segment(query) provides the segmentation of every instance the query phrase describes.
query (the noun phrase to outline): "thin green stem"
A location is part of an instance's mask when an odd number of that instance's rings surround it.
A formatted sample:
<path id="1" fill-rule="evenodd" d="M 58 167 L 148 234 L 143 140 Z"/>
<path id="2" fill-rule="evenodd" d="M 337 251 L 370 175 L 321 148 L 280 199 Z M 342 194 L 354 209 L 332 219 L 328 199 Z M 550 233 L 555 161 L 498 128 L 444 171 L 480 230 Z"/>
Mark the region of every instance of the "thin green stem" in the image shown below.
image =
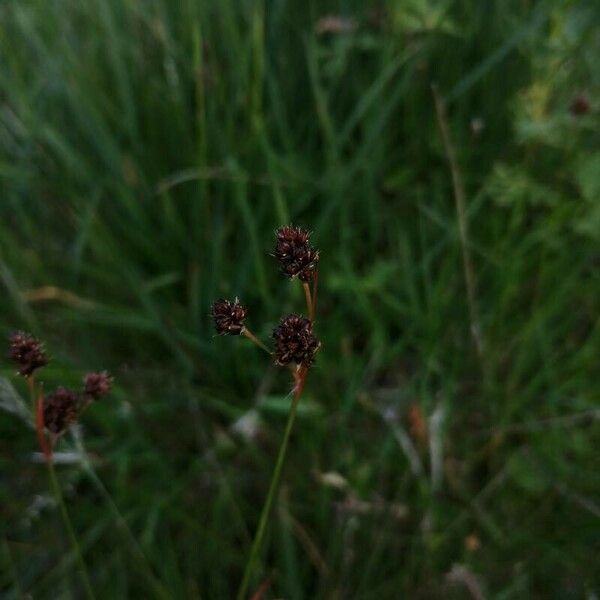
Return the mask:
<path id="1" fill-rule="evenodd" d="M 260 348 L 266 352 L 270 355 L 272 354 L 271 350 L 258 338 L 251 332 L 248 328 L 244 327 L 242 334 Z"/>
<path id="2" fill-rule="evenodd" d="M 84 586 L 86 597 L 91 600 L 96 600 L 82 555 L 80 546 L 74 531 L 64 500 L 52 461 L 47 461 L 50 485 L 56 501 L 59 506 L 60 510 L 69 539 L 78 564 L 82 581 Z"/>
<path id="3" fill-rule="evenodd" d="M 314 311 L 313 300 L 309 283 L 307 282 L 303 282 L 303 287 L 307 306 L 308 316 L 311 322 L 314 320 Z"/>
<path id="4" fill-rule="evenodd" d="M 282 441 L 279 449 L 275 466 L 271 480 L 267 497 L 260 516 L 259 522 L 248 560 L 245 569 L 242 581 L 237 596 L 237 600 L 245 600 L 252 575 L 261 550 L 269 518 L 274 500 L 279 484 L 287 450 L 288 444 L 293 427 L 297 411 L 297 407 L 303 390 L 306 371 L 302 370 L 296 377 L 296 383 L 293 397 Z"/>
<path id="5" fill-rule="evenodd" d="M 248 329 L 245 326 L 241 334 L 243 335 L 258 347 L 264 351 L 271 356 L 273 355 L 272 351 L 256 336 Z M 295 380 L 297 375 L 297 374 L 294 366 L 290 364 L 288 368 Z"/>

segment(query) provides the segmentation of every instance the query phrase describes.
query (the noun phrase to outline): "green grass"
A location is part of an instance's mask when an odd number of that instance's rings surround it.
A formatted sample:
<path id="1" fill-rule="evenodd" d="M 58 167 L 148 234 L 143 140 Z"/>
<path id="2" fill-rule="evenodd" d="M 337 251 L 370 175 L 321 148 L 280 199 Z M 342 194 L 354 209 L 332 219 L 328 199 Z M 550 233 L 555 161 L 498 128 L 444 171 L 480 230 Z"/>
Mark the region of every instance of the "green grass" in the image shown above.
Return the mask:
<path id="1" fill-rule="evenodd" d="M 591 598 L 600 592 L 599 327 L 600 191 L 600 14 L 592 1 L 389 1 L 383 29 L 370 22 L 371 2 L 263 1 L 6 0 L 0 6 L 0 333 L 23 327 L 46 339 L 54 360 L 43 376 L 46 386 L 76 383 L 86 369 L 107 368 L 116 375 L 116 391 L 85 415 L 78 437 L 66 436 L 58 451 L 85 443 L 85 462 L 56 468 L 97 598 L 154 598 L 165 588 L 172 598 L 232 599 L 240 581 L 284 427 L 290 382 L 245 340 L 214 338 L 208 313 L 214 297 L 239 295 L 249 307 L 251 328 L 266 338 L 283 312 L 303 309 L 302 289 L 280 278 L 271 253 L 274 228 L 288 221 L 311 228 L 321 256 L 318 332 L 324 344 L 304 392 L 262 564 L 273 585 L 265 598 L 377 599 L 470 597 L 460 573 L 475 577 L 486 598 Z M 82 592 L 75 559 L 48 491 L 44 465 L 32 462 L 35 434 L 12 414 L 0 410 L 0 595 L 4 598 L 77 598 Z M 452 184 L 431 93 L 434 82 L 447 102 L 448 121 L 464 185 L 484 351 L 480 360 L 473 345 Z M 416 444 L 412 464 L 403 449 L 415 405 L 429 422 L 434 447 Z M 354 33 L 317 36 L 313 25 L 326 13 L 353 16 L 359 24 Z M 232 425 L 255 410 L 260 418 L 259 436 L 245 440 Z M 51 285 L 76 295 L 32 302 L 31 290 Z M 568 109 L 580 93 L 590 98 L 593 110 L 577 118 Z M 472 130 L 473 118 L 485 125 L 477 136 Z M 1 374 L 14 377 L 6 360 Z"/>

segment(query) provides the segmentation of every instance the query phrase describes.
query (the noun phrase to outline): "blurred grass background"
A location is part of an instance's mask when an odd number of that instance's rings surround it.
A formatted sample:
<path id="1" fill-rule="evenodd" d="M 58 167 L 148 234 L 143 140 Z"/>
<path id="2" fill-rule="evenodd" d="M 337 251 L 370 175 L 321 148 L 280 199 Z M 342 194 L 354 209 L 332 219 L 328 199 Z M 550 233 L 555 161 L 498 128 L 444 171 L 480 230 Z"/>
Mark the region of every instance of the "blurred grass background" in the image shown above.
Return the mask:
<path id="1" fill-rule="evenodd" d="M 324 345 L 309 379 L 265 553 L 264 574 L 272 577 L 268 598 L 596 598 L 600 590 L 599 268 L 600 262 L 600 7 L 589 1 L 468 0 L 330 1 L 7 0 L 0 5 L 0 327 L 3 335 L 21 327 L 45 339 L 54 361 L 42 376 L 46 385 L 77 384 L 85 369 L 108 368 L 118 378 L 114 394 L 85 414 L 81 428 L 59 444 L 68 463 L 57 468 L 98 598 L 153 598 L 159 580 L 173 598 L 232 598 L 237 587 L 266 492 L 289 401 L 289 380 L 244 340 L 214 338 L 208 313 L 214 297 L 239 295 L 251 310 L 250 327 L 266 338 L 282 313 L 304 308 L 301 288 L 281 279 L 271 256 L 274 227 L 289 222 L 311 228 L 322 254 L 318 330 Z M 8 411 L 0 411 L 0 597 L 5 598 L 79 598 L 82 592 L 60 519 L 48 495 L 45 469 L 31 458 L 37 446 L 32 431 Z M 443 100 L 465 190 L 483 352 L 473 345 L 452 181 L 430 89 L 435 83 Z M 22 395 L 26 392 L 6 360 L 1 371 Z M 2 406 L 10 407 L 11 388 L 2 382 Z"/>

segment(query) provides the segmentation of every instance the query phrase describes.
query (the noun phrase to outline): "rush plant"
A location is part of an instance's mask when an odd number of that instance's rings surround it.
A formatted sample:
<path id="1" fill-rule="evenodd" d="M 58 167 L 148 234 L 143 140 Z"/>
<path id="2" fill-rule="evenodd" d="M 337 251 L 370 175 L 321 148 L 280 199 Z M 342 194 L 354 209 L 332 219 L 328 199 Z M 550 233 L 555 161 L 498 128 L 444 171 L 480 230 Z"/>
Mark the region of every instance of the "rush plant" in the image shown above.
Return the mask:
<path id="1" fill-rule="evenodd" d="M 77 391 L 61 386 L 49 393 L 44 393 L 42 385 L 37 382 L 36 377 L 37 371 L 50 363 L 42 341 L 29 334 L 18 331 L 9 336 L 9 347 L 8 356 L 17 366 L 17 373 L 25 379 L 30 393 L 32 417 L 36 430 L 40 447 L 47 465 L 50 487 L 60 511 L 79 569 L 86 596 L 91 599 L 95 597 L 78 540 L 69 515 L 54 467 L 53 450 L 58 441 L 79 418 L 85 409 L 110 391 L 113 379 L 107 372 L 90 372 L 84 376 L 81 390 Z"/>
<path id="2" fill-rule="evenodd" d="M 277 455 L 266 499 L 263 506 L 237 597 L 241 600 L 245 599 L 260 556 L 274 500 L 277 493 L 291 433 L 293 429 L 299 402 L 305 385 L 308 372 L 321 345 L 314 332 L 317 298 L 319 252 L 310 245 L 310 232 L 298 227 L 284 226 L 277 230 L 275 249 L 273 255 L 280 263 L 281 271 L 286 277 L 300 281 L 304 290 L 308 317 L 293 313 L 283 317 L 272 333 L 272 349 L 261 341 L 245 324 L 248 312 L 237 297 L 233 300 L 219 299 L 213 303 L 212 314 L 217 334 L 244 336 L 271 356 L 276 365 L 289 369 L 293 382 L 290 407 L 282 439 Z"/>

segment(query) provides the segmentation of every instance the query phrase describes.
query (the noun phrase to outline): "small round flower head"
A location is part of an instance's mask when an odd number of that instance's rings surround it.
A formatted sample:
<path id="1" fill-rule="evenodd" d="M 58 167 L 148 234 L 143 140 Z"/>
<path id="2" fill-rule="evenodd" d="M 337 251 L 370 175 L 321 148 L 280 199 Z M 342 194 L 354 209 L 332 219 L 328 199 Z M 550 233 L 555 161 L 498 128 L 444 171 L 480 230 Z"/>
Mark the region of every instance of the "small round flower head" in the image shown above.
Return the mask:
<path id="1" fill-rule="evenodd" d="M 97 400 L 108 393 L 111 389 L 113 381 L 113 377 L 108 372 L 104 371 L 105 372 L 91 372 L 86 374 L 83 379 L 84 389 L 84 395 L 88 398 L 95 400 Z"/>
<path id="2" fill-rule="evenodd" d="M 276 243 L 274 255 L 280 263 L 282 271 L 285 275 L 291 278 L 298 277 L 301 281 L 306 282 L 311 281 L 314 277 L 319 258 L 319 252 L 310 246 L 310 232 L 297 227 L 289 226 L 281 226 L 276 233 Z"/>
<path id="3" fill-rule="evenodd" d="M 46 395 L 43 400 L 43 418 L 46 429 L 55 435 L 60 435 L 66 431 L 70 425 L 76 421 L 79 414 L 80 406 L 80 399 L 77 393 L 69 389 L 62 387 L 58 387 L 54 392 Z"/>
<path id="4" fill-rule="evenodd" d="M 314 335 L 311 321 L 298 315 L 292 314 L 282 319 L 279 325 L 273 332 L 272 336 L 275 343 L 275 363 L 282 366 L 293 362 L 294 363 L 308 367 L 312 364 L 315 354 L 320 347 L 320 343 Z"/>
<path id="5" fill-rule="evenodd" d="M 219 299 L 213 303 L 212 314 L 216 331 L 219 335 L 240 335 L 244 329 L 244 324 L 247 314 L 247 310 L 236 297 L 234 301 Z"/>
<path id="6" fill-rule="evenodd" d="M 9 338 L 9 358 L 17 364 L 19 374 L 23 376 L 29 376 L 33 374 L 36 369 L 43 367 L 48 364 L 48 358 L 44 350 L 42 342 L 38 339 L 21 331 L 12 334 Z"/>

